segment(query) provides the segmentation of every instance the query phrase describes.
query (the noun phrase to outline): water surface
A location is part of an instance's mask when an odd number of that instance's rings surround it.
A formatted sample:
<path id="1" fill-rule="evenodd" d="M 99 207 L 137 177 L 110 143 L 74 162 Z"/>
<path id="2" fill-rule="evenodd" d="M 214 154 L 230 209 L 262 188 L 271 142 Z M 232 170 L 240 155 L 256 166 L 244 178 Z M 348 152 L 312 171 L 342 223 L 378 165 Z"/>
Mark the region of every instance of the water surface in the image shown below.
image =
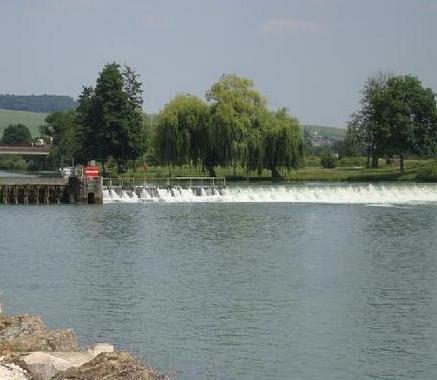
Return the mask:
<path id="1" fill-rule="evenodd" d="M 313 203 L 128 203 L 117 203 L 94 207 L 62 206 L 1 206 L 0 269 L 0 289 L 4 290 L 7 312 L 40 313 L 50 327 L 74 327 L 83 345 L 97 341 L 116 342 L 118 346 L 144 355 L 153 364 L 163 369 L 171 367 L 179 371 L 178 379 L 431 379 L 437 377 L 437 204 L 416 197 L 412 200 L 377 203 L 374 198 L 359 204 Z"/>

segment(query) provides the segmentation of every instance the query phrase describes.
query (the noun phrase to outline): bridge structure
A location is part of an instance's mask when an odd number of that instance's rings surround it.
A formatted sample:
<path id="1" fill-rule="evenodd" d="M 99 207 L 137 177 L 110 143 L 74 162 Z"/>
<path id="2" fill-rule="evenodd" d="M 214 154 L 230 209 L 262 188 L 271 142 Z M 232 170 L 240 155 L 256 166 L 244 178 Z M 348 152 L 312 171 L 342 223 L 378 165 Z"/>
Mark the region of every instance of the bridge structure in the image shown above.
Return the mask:
<path id="1" fill-rule="evenodd" d="M 0 145 L 0 155 L 23 155 L 28 156 L 32 155 L 43 156 L 48 156 L 49 154 L 50 146 L 20 146 L 4 145 Z"/>

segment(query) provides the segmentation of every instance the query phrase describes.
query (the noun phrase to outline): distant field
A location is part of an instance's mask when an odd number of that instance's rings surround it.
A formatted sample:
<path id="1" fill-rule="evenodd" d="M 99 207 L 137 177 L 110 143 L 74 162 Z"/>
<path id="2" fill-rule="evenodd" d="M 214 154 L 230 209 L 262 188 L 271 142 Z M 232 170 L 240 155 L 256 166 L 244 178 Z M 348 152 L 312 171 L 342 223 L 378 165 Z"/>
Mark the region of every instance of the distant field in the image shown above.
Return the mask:
<path id="1" fill-rule="evenodd" d="M 0 139 L 3 134 L 4 129 L 10 124 L 23 124 L 28 127 L 33 137 L 38 137 L 40 133 L 39 132 L 39 126 L 45 124 L 44 121 L 47 115 L 46 113 L 39 113 L 23 111 L 16 111 L 0 109 Z"/>
<path id="2" fill-rule="evenodd" d="M 339 141 L 343 140 L 346 132 L 346 128 L 340 128 L 323 126 L 307 125 L 303 125 L 301 126 L 302 130 L 306 129 L 310 131 L 317 131 L 319 135 L 320 135 L 329 139 L 330 140 L 335 141 Z"/>

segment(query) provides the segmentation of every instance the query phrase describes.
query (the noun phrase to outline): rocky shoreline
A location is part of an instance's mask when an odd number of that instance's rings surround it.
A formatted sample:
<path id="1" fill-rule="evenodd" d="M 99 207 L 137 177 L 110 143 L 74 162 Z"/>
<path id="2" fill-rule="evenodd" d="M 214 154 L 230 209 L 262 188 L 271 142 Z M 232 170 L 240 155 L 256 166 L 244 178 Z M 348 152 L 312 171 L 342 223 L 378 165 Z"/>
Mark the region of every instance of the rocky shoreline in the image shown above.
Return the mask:
<path id="1" fill-rule="evenodd" d="M 81 350 L 78 345 L 76 336 L 71 329 L 61 330 L 50 330 L 43 323 L 40 317 L 25 314 L 21 315 L 9 316 L 0 313 L 0 380 L 96 380 L 100 379 L 111 380 L 167 380 L 173 378 L 172 374 L 162 374 L 155 370 L 147 367 L 139 360 L 133 357 L 128 352 L 114 351 L 113 345 L 105 343 L 98 343 Z"/>

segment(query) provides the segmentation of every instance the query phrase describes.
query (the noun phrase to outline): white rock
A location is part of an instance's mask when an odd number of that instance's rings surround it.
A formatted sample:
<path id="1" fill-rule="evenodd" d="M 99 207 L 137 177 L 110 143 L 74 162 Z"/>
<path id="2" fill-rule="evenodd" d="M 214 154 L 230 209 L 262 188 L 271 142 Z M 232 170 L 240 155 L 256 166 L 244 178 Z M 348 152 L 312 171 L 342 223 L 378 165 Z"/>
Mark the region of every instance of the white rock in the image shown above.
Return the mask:
<path id="1" fill-rule="evenodd" d="M 114 352 L 114 346 L 110 344 L 106 343 L 96 343 L 88 348 L 88 353 L 94 356 L 96 356 L 101 353 L 103 352 L 108 353 Z"/>
<path id="2" fill-rule="evenodd" d="M 59 371 L 64 371 L 71 367 L 72 367 L 72 363 L 64 359 L 58 358 L 47 353 L 43 352 L 35 352 L 23 357 L 23 361 L 28 365 L 28 369 L 34 374 L 40 376 L 44 380 L 48 380 L 52 377 Z"/>
<path id="3" fill-rule="evenodd" d="M 28 377 L 26 376 L 27 372 L 28 371 L 26 371 L 20 367 L 14 364 L 0 364 L 0 379 L 5 380 L 28 380 Z"/>

